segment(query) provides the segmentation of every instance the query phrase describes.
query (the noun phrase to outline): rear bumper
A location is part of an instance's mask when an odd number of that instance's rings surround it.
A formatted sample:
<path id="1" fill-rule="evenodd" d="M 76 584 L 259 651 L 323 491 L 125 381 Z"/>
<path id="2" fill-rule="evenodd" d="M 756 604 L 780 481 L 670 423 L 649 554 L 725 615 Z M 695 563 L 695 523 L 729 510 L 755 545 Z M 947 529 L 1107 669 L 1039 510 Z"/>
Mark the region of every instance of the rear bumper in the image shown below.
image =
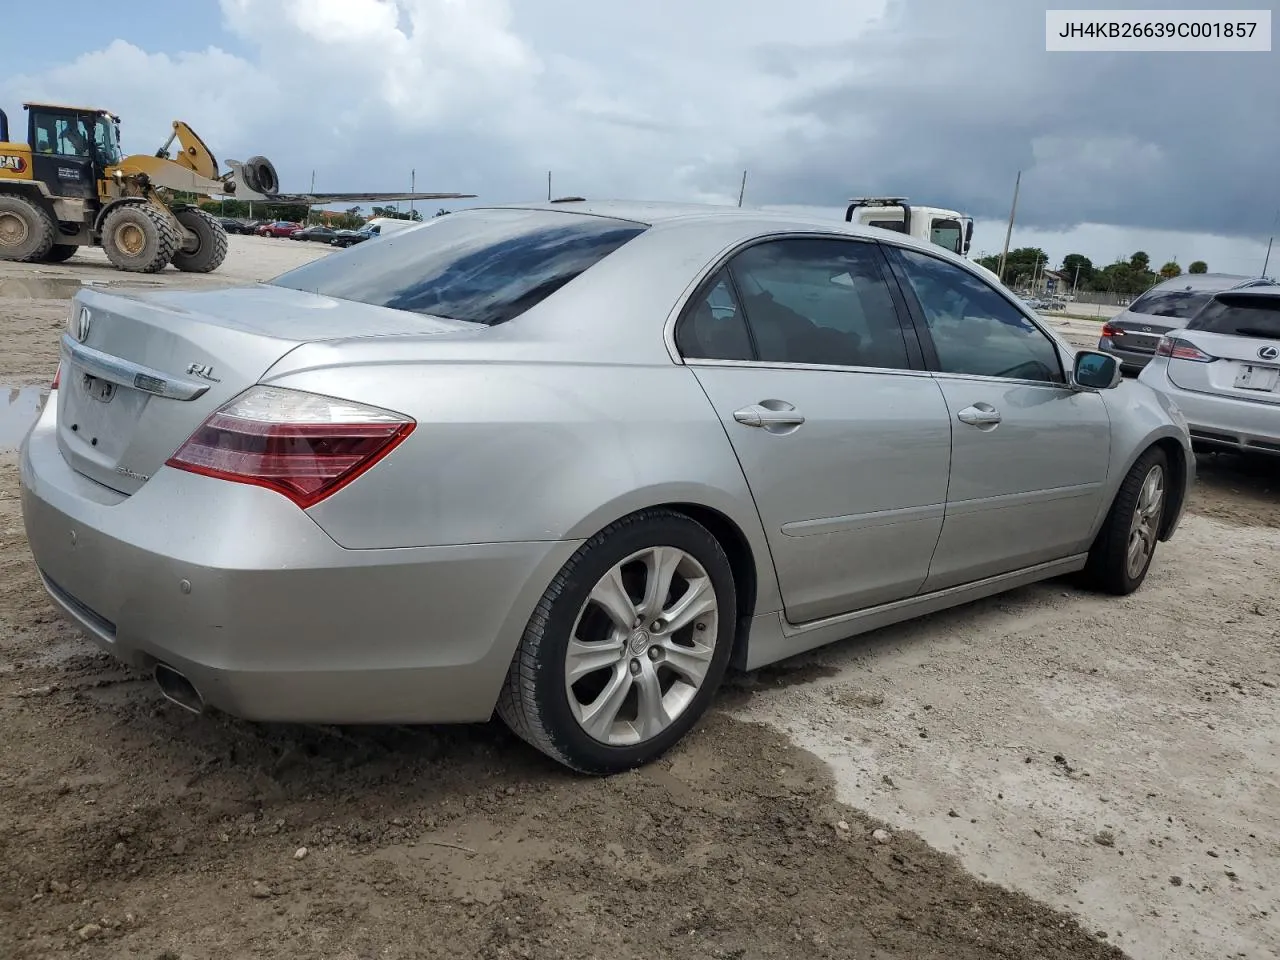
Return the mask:
<path id="1" fill-rule="evenodd" d="M 103 649 L 143 671 L 163 662 L 186 675 L 207 704 L 252 720 L 339 723 L 393 722 L 418 723 L 483 721 L 490 716 L 522 631 L 547 584 L 579 544 L 575 542 L 502 543 L 384 550 L 347 550 L 337 545 L 306 514 L 270 491 L 164 469 L 128 499 L 72 471 L 58 451 L 51 403 L 23 447 L 20 471 L 24 521 L 32 553 L 52 600 Z"/>
<path id="2" fill-rule="evenodd" d="M 1193 442 L 1228 449 L 1257 453 L 1280 455 L 1280 406 L 1188 390 L 1175 385 L 1169 377 L 1167 361 L 1146 366 L 1141 376 L 1142 381 L 1171 399 L 1186 417 Z"/>

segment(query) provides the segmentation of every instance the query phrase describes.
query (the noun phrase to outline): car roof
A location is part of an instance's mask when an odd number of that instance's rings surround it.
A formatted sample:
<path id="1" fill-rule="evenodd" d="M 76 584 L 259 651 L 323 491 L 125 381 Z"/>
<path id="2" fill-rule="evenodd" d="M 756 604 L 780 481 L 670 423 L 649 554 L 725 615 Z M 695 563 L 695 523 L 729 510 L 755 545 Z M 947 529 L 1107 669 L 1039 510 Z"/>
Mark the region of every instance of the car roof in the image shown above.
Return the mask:
<path id="1" fill-rule="evenodd" d="M 971 262 L 939 246 L 897 231 L 848 222 L 836 215 L 826 217 L 819 215 L 716 204 L 652 201 L 592 200 L 574 199 L 487 205 L 465 208 L 471 210 L 500 209 L 536 210 L 613 218 L 651 227 L 671 227 L 739 223 L 744 236 L 774 228 L 801 232 L 810 231 L 885 240 L 943 257 L 972 268 Z"/>
<path id="2" fill-rule="evenodd" d="M 1164 280 L 1152 286 L 1148 291 L 1190 290 L 1228 290 L 1239 286 L 1256 284 L 1264 285 L 1272 282 L 1264 278 L 1224 273 L 1206 273 L 1204 274 L 1186 274 Z"/>
<path id="3" fill-rule="evenodd" d="M 1280 298 L 1280 285 L 1271 283 L 1247 286 L 1243 288 L 1236 287 L 1218 291 L 1215 295 L 1215 299 L 1222 296 L 1241 297 Z"/>

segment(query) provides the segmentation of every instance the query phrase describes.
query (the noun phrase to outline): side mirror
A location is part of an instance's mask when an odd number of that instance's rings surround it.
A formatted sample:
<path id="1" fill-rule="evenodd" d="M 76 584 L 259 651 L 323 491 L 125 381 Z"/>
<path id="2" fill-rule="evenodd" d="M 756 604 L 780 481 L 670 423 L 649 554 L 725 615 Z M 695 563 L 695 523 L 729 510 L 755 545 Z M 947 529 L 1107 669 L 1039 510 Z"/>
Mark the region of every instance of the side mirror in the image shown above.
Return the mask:
<path id="1" fill-rule="evenodd" d="M 1096 351 L 1080 351 L 1075 355 L 1073 371 L 1073 380 L 1076 386 L 1087 389 L 1101 390 L 1115 388 L 1121 381 L 1123 376 L 1119 362 L 1114 356 Z"/>

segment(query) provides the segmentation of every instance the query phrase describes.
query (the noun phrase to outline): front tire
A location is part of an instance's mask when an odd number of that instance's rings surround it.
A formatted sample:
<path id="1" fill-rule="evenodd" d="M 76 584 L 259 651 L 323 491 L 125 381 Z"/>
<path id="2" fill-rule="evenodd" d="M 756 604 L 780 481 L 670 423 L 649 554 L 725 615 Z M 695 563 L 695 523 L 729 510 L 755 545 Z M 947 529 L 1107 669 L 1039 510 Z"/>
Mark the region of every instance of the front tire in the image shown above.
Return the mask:
<path id="1" fill-rule="evenodd" d="M 643 765 L 664 753 L 693 728 L 709 704 L 727 669 L 737 623 L 735 582 L 728 559 L 716 538 L 693 519 L 669 510 L 646 510 L 613 523 L 582 546 L 567 562 L 543 596 L 524 633 L 499 700 L 498 713 L 515 734 L 556 761 L 585 774 L 608 775 Z"/>
<path id="2" fill-rule="evenodd" d="M 38 262 L 45 258 L 53 247 L 57 232 L 56 224 L 46 211 L 23 197 L 14 195 L 0 195 L 0 260 L 24 262 Z"/>
<path id="3" fill-rule="evenodd" d="M 1096 589 L 1116 595 L 1127 595 L 1138 589 L 1144 581 L 1154 556 L 1167 502 L 1169 463 L 1167 455 L 1158 446 L 1147 450 L 1134 464 L 1122 483 L 1102 528 L 1091 550 L 1084 573 L 1087 584 Z"/>
<path id="4" fill-rule="evenodd" d="M 208 273 L 217 269 L 226 258 L 229 243 L 226 232 L 218 220 L 206 212 L 196 208 L 186 208 L 176 212 L 175 217 L 182 226 L 195 236 L 194 245 L 181 247 L 173 254 L 172 263 L 178 269 L 185 272 Z"/>
<path id="5" fill-rule="evenodd" d="M 181 242 L 177 229 L 166 214 L 149 203 L 137 203 L 118 207 L 107 215 L 102 230 L 102 247 L 113 265 L 124 271 L 142 273 L 157 273 L 170 263 Z"/>

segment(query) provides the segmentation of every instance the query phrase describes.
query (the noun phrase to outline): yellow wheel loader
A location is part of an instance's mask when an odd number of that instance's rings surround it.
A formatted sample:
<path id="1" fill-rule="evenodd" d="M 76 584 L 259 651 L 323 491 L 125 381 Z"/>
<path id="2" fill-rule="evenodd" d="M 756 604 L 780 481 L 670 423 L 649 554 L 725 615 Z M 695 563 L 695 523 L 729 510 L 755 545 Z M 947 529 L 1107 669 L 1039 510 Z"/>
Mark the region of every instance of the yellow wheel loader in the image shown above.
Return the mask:
<path id="1" fill-rule="evenodd" d="M 208 273 L 220 267 L 229 248 L 226 233 L 217 219 L 195 206 L 166 202 L 173 192 L 284 204 L 466 198 L 474 195 L 453 193 L 359 194 L 280 194 L 277 172 L 269 160 L 256 155 L 244 163 L 228 161 L 229 171 L 221 174 L 213 153 L 185 122 L 174 120 L 169 140 L 153 155 L 121 155 L 118 117 L 104 109 L 27 103 L 27 142 L 12 142 L 7 115 L 0 109 L 0 260 L 46 263 L 66 262 L 80 246 L 101 246 L 112 263 L 121 270 L 153 274 L 171 264 L 182 271 Z M 176 139 L 179 147 L 173 157 L 169 152 Z"/>

